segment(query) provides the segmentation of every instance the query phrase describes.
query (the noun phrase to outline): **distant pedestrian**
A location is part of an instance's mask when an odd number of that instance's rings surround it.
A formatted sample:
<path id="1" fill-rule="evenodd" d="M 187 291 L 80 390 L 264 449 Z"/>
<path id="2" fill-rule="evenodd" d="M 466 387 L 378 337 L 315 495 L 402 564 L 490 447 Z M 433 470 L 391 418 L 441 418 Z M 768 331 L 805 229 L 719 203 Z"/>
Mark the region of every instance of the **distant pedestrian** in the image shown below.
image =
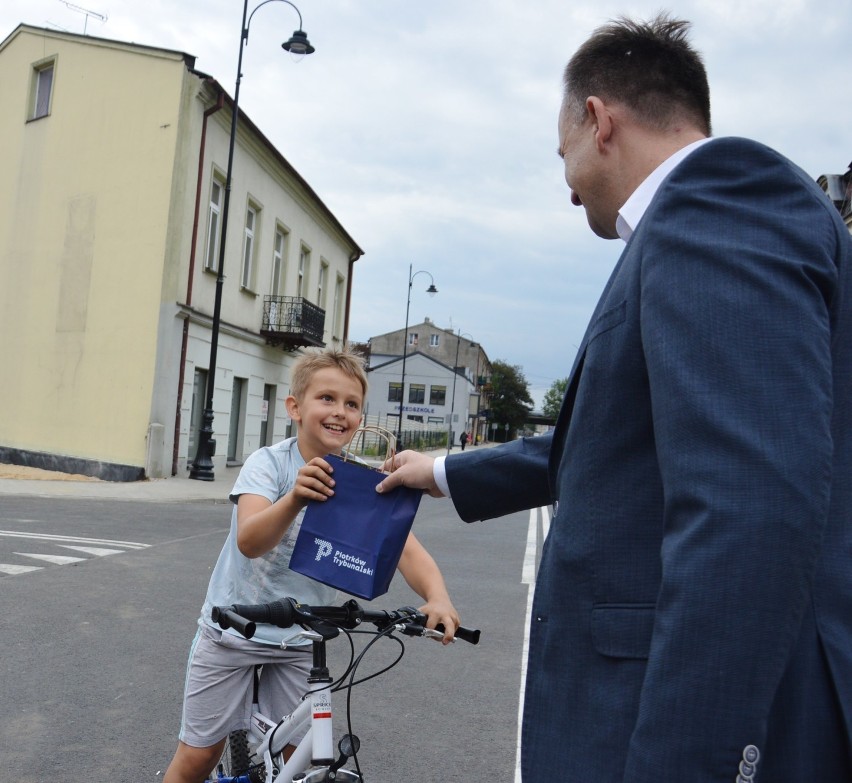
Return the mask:
<path id="1" fill-rule="evenodd" d="M 461 449 L 463 452 L 469 439 L 468 433 L 465 431 L 463 431 L 460 436 L 460 441 Z"/>

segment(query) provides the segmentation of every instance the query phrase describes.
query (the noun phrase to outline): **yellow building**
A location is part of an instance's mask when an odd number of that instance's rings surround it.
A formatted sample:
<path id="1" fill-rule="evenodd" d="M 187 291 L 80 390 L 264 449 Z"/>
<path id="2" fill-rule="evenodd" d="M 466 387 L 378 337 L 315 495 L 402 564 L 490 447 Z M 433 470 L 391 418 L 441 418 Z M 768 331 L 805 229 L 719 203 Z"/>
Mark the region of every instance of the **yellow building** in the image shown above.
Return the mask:
<path id="1" fill-rule="evenodd" d="M 196 70 L 194 57 L 185 53 L 21 25 L 0 43 L 0 320 L 0 460 L 123 480 L 184 473 L 195 452 L 209 361 L 232 99 L 216 80 Z M 217 469 L 289 434 L 283 399 L 289 392 L 289 368 L 303 346 L 344 343 L 347 336 L 351 274 L 361 249 L 316 194 L 241 111 L 236 142 L 213 403 Z"/>

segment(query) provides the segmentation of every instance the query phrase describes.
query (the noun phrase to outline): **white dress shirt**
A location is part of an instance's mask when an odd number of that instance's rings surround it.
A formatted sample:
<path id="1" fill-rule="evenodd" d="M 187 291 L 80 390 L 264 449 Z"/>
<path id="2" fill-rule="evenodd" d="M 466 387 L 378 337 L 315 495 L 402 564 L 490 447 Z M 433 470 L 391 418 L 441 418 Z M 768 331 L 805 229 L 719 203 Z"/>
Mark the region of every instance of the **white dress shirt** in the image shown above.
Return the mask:
<path id="1" fill-rule="evenodd" d="M 680 149 L 660 164 L 636 189 L 620 209 L 616 221 L 616 229 L 619 236 L 625 243 L 629 240 L 664 179 L 693 151 L 711 139 L 703 138 Z"/>

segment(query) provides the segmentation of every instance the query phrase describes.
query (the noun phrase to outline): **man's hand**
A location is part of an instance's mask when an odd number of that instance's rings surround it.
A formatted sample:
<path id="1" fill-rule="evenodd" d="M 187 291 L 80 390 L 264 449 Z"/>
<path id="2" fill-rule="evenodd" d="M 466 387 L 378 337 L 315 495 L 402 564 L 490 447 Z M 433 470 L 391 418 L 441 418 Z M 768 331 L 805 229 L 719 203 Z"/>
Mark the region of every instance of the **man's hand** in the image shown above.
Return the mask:
<path id="1" fill-rule="evenodd" d="M 425 490 L 433 497 L 444 497 L 443 493 L 439 489 L 434 479 L 433 468 L 434 459 L 421 453 L 409 450 L 400 453 L 384 463 L 381 470 L 391 473 L 377 485 L 376 491 L 381 493 L 389 491 L 399 486 L 404 486 Z"/>

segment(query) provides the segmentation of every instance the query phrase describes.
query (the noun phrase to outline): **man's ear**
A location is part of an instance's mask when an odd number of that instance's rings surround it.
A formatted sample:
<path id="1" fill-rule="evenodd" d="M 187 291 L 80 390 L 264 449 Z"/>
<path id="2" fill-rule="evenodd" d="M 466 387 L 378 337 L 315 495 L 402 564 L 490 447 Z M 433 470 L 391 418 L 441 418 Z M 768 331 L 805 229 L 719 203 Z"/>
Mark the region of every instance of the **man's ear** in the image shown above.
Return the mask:
<path id="1" fill-rule="evenodd" d="M 613 119 L 612 114 L 604 102 L 596 96 L 589 96 L 586 101 L 586 109 L 595 129 L 595 143 L 598 151 L 603 152 L 604 148 L 610 140 L 613 132 Z"/>
<path id="2" fill-rule="evenodd" d="M 285 407 L 290 418 L 298 423 L 301 421 L 298 402 L 294 396 L 291 395 L 285 398 Z"/>

